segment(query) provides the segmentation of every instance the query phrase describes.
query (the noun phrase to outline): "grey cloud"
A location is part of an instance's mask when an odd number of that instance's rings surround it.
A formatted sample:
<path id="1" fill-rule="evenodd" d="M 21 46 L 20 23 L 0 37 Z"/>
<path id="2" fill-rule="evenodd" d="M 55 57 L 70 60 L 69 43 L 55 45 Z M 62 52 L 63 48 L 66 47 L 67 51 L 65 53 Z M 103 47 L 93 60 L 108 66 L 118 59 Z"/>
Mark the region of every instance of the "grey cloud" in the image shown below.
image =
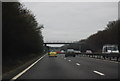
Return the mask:
<path id="1" fill-rule="evenodd" d="M 47 3 L 38 2 L 40 3 L 28 2 L 29 3 L 25 2 L 26 3 L 23 3 L 26 7 L 32 11 L 36 16 L 37 21 L 41 24 L 44 24 L 45 28 L 43 30 L 43 34 L 45 41 L 54 41 L 61 40 L 66 41 L 79 40 L 85 38 L 86 38 L 92 34 L 97 32 L 99 30 L 103 30 L 108 22 L 111 21 L 115 20 L 118 18 L 117 13 L 118 13 L 117 8 L 118 10 L 117 2 L 87 2 L 69 3 L 64 2 L 62 3 L 58 2 L 60 3 L 45 2 Z"/>

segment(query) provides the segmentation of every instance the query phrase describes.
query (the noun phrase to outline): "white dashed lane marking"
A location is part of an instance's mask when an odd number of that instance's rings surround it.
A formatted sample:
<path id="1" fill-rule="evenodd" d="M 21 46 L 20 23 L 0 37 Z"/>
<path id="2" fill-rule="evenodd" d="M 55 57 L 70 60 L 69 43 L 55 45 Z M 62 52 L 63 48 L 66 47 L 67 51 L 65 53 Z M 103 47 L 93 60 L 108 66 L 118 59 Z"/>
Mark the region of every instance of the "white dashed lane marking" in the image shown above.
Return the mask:
<path id="1" fill-rule="evenodd" d="M 64 59 L 66 59 L 65 57 Z"/>
<path id="2" fill-rule="evenodd" d="M 93 71 L 93 72 L 98 74 L 102 76 L 106 75 L 102 73 L 97 71 Z"/>
<path id="3" fill-rule="evenodd" d="M 80 66 L 79 62 L 78 64 L 77 62 L 76 65 Z"/>
<path id="4" fill-rule="evenodd" d="M 67 60 L 70 62 L 72 60 Z"/>

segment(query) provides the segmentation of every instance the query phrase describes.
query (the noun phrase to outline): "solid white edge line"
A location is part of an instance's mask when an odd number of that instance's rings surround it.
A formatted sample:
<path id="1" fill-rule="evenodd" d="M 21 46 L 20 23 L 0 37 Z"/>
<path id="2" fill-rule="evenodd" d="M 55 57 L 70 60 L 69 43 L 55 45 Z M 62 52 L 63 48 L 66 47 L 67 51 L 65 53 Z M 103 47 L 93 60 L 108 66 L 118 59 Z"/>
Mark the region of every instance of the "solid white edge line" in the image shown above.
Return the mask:
<path id="1" fill-rule="evenodd" d="M 97 71 L 93 71 L 93 72 L 103 76 L 106 75 L 102 73 Z"/>
<path id="2" fill-rule="evenodd" d="M 77 63 L 75 64 L 79 66 L 81 64 Z"/>
<path id="3" fill-rule="evenodd" d="M 10 81 L 13 81 L 20 77 L 22 75 L 32 67 L 42 59 L 46 54 L 40 58 L 28 67 L 24 70 L 11 79 Z"/>

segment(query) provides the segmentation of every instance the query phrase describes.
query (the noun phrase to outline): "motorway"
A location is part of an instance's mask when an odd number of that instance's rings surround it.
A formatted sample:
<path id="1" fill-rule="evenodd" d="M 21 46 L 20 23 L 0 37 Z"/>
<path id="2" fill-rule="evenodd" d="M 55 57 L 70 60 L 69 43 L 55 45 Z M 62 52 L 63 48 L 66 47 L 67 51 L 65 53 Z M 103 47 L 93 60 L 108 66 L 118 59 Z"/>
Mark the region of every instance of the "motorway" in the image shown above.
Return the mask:
<path id="1" fill-rule="evenodd" d="M 48 57 L 48 55 L 45 55 L 42 59 L 26 72 L 21 75 L 21 76 L 17 78 L 18 80 L 25 79 L 29 79 L 27 80 L 32 79 L 118 79 L 118 62 L 110 61 L 106 60 L 94 59 L 96 58 L 83 57 L 79 56 L 79 55 L 75 57 L 64 57 L 64 54 L 60 54 L 56 57 Z"/>

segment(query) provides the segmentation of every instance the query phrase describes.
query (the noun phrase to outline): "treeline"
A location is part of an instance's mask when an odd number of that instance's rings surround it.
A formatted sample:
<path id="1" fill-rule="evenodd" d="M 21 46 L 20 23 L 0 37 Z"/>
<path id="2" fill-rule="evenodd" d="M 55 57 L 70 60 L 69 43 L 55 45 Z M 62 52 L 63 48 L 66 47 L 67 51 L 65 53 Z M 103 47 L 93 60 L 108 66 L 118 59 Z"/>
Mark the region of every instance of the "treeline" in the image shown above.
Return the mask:
<path id="1" fill-rule="evenodd" d="M 78 49 L 82 51 L 83 52 L 84 52 L 88 49 L 92 50 L 94 52 L 101 52 L 103 45 L 108 44 L 117 44 L 119 47 L 119 51 L 120 49 L 120 39 L 119 41 L 120 35 L 119 37 L 120 33 L 120 26 L 119 28 L 120 24 L 120 20 L 116 20 L 118 21 L 112 21 L 108 23 L 106 27 L 103 31 L 99 31 L 96 33 L 90 36 L 86 39 L 81 40 L 73 44 L 64 46 L 62 47 L 63 49 L 71 47 L 70 48 Z"/>
<path id="2" fill-rule="evenodd" d="M 120 24 L 120 20 L 116 20 L 118 21 L 113 21 L 108 23 L 106 28 L 104 29 L 106 30 L 100 31 L 99 31 L 95 34 L 94 34 L 89 37 L 88 38 L 86 41 L 86 43 L 90 49 L 92 49 L 94 51 L 101 51 L 101 50 L 103 46 L 103 45 L 108 44 L 116 44 L 120 46 L 119 36 L 120 34 L 119 35 L 120 31 L 119 24 Z"/>
<path id="3" fill-rule="evenodd" d="M 29 59 L 33 57 L 31 56 L 36 56 L 43 52 L 43 38 L 41 32 L 42 27 L 43 29 L 43 25 L 38 25 L 37 21 L 36 21 L 35 17 L 31 12 L 30 10 L 23 8 L 22 4 L 18 2 L 3 2 L 2 5 L 2 51 L 3 67 L 3 71 L 6 70 L 5 67 L 10 66 L 15 66 L 15 65 L 19 59 L 21 61 L 25 59 Z"/>

